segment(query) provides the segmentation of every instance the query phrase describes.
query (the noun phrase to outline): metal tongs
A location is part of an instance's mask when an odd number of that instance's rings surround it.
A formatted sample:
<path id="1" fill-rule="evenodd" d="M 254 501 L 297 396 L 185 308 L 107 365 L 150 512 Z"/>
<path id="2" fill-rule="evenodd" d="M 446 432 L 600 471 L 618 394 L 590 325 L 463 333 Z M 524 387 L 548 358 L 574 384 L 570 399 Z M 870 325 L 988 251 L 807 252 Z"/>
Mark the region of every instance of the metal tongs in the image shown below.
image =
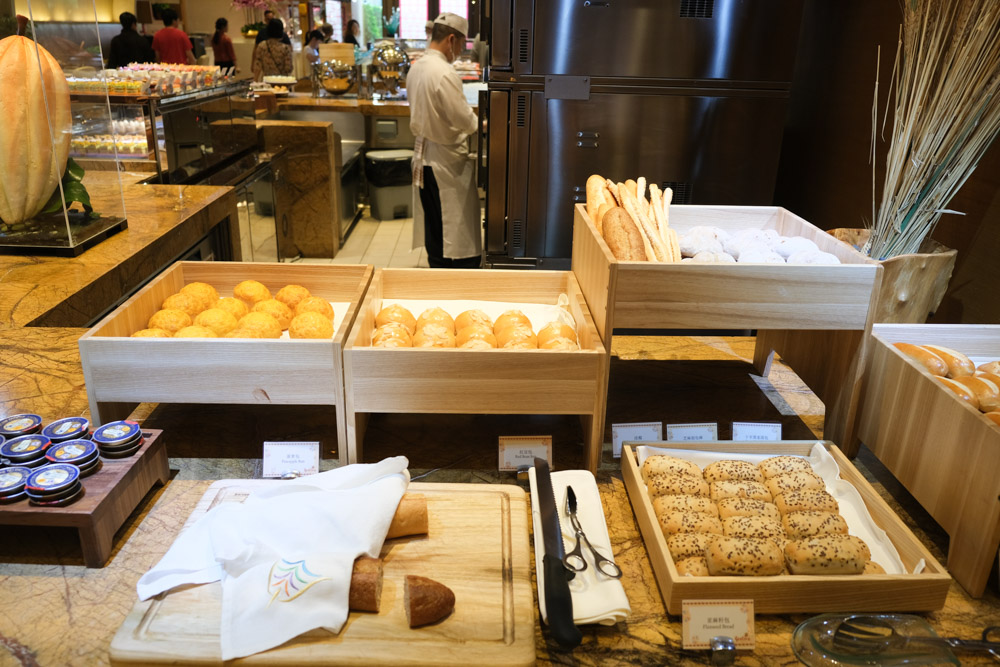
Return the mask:
<path id="1" fill-rule="evenodd" d="M 622 577 L 622 571 L 613 561 L 605 557 L 596 550 L 590 542 L 583 530 L 577 516 L 577 499 L 572 487 L 567 486 L 567 513 L 575 533 L 576 541 L 575 547 L 563 557 L 563 563 L 566 568 L 574 573 L 586 570 L 588 565 L 584 557 L 582 548 L 585 543 L 593 559 L 596 569 L 607 577 L 618 579 Z"/>
<path id="2" fill-rule="evenodd" d="M 899 649 L 914 645 L 934 645 L 967 651 L 986 651 L 996 660 L 1000 659 L 1000 626 L 988 626 L 982 633 L 982 640 L 970 640 L 951 637 L 913 636 L 902 635 L 889 623 L 876 616 L 860 614 L 846 617 L 833 633 L 833 646 L 850 654 L 875 655 L 891 649 Z"/>

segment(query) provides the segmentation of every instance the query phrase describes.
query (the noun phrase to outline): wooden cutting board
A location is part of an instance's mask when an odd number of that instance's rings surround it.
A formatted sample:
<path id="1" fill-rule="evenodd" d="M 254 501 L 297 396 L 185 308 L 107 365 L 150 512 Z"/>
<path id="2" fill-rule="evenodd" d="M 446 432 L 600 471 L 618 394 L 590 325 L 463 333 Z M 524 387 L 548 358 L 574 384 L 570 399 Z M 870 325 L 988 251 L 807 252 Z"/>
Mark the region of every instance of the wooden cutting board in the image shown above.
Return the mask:
<path id="1" fill-rule="evenodd" d="M 231 663 L 253 665 L 409 665 L 454 664 L 522 665 L 535 663 L 534 607 L 530 569 L 526 495 L 518 486 L 478 484 L 410 484 L 408 491 L 427 495 L 429 519 L 428 536 L 388 540 L 382 550 L 385 575 L 379 614 L 352 612 L 338 636 L 322 630 L 312 631 L 281 646 Z M 149 601 L 136 603 L 112 641 L 109 654 L 113 665 L 221 665 L 220 639 L 221 584 L 213 583 L 174 591 Z M 410 630 L 404 609 L 403 584 L 406 574 L 426 575 L 452 588 L 457 599 L 453 614 L 438 624 Z M 186 523 L 186 527 L 219 502 L 241 502 L 253 488 L 282 482 L 264 480 L 224 480 L 211 485 Z"/>

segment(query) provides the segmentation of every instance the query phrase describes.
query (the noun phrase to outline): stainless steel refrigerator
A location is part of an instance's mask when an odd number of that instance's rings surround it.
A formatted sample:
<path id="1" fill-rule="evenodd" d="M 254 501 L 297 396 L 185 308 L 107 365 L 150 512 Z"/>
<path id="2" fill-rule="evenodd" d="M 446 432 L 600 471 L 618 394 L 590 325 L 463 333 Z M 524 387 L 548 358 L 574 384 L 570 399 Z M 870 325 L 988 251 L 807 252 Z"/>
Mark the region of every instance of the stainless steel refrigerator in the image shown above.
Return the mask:
<path id="1" fill-rule="evenodd" d="M 480 18 L 482 33 L 489 36 L 488 90 L 480 96 L 480 115 L 489 121 L 480 140 L 480 183 L 486 190 L 486 263 L 496 267 L 569 268 L 574 203 L 585 201 L 585 181 L 594 172 L 621 181 L 639 176 L 674 189 L 674 203 L 771 205 L 802 13 L 800 0 L 484 0 Z"/>

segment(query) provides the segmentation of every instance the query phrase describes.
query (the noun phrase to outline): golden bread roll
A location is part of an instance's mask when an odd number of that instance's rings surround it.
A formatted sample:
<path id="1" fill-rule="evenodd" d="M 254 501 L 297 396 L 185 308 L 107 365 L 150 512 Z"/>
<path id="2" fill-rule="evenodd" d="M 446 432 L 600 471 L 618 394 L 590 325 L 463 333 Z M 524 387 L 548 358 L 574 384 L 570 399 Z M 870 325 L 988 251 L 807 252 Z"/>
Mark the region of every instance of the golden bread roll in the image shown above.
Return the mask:
<path id="1" fill-rule="evenodd" d="M 246 330 L 257 331 L 265 338 L 281 338 L 282 329 L 279 322 L 270 314 L 261 312 L 250 312 L 238 321 L 238 328 Z"/>
<path id="2" fill-rule="evenodd" d="M 395 321 L 389 321 L 377 327 L 373 333 L 372 340 L 373 346 L 378 347 L 408 347 L 412 346 L 412 337 L 407 327 L 402 323 Z M 385 345 L 386 339 L 396 339 L 402 341 L 404 345 Z"/>
<path id="3" fill-rule="evenodd" d="M 302 300 L 311 296 L 310 290 L 300 285 L 294 284 L 290 284 L 281 288 L 274 297 L 278 301 L 284 304 L 293 312 L 296 307 Z"/>
<path id="4" fill-rule="evenodd" d="M 165 329 L 153 328 L 151 329 L 145 329 L 137 331 L 131 335 L 131 337 L 146 338 L 152 337 L 163 338 L 173 337 L 173 333 Z"/>
<path id="5" fill-rule="evenodd" d="M 212 329 L 218 336 L 222 336 L 237 328 L 238 320 L 231 314 L 224 309 L 216 308 L 210 308 L 198 314 L 194 320 L 194 324 Z"/>
<path id="6" fill-rule="evenodd" d="M 667 455 L 650 455 L 645 460 L 641 468 L 642 479 L 647 480 L 651 474 L 658 473 L 683 474 L 702 479 L 702 470 L 698 465 L 690 461 Z"/>
<path id="7" fill-rule="evenodd" d="M 385 337 L 376 342 L 373 341 L 372 347 L 383 348 L 409 348 L 413 347 L 411 342 L 401 338 L 395 337 Z"/>
<path id="8" fill-rule="evenodd" d="M 805 471 L 812 472 L 812 467 L 809 461 L 803 457 L 783 455 L 769 458 L 761 462 L 758 466 L 765 480 L 774 476 L 797 471 Z"/>
<path id="9" fill-rule="evenodd" d="M 780 495 L 789 491 L 793 491 L 807 489 L 825 489 L 825 483 L 822 478 L 810 471 L 798 471 L 772 477 L 767 480 L 766 485 L 773 497 Z"/>
<path id="10" fill-rule="evenodd" d="M 575 331 L 572 327 L 557 321 L 553 321 L 544 326 L 537 334 L 539 347 L 549 340 L 556 338 L 567 338 L 577 343 L 577 336 Z"/>
<path id="11" fill-rule="evenodd" d="M 294 315 L 299 315 L 305 312 L 317 312 L 331 320 L 335 320 L 335 314 L 332 305 L 325 299 L 313 296 L 309 296 L 302 299 L 297 305 L 294 310 Z"/>
<path id="12" fill-rule="evenodd" d="M 166 298 L 162 303 L 161 310 L 179 310 L 183 311 L 193 318 L 199 314 L 203 308 L 203 300 L 194 294 L 176 293 Z"/>
<path id="13" fill-rule="evenodd" d="M 496 336 L 498 347 L 504 348 L 527 349 L 533 349 L 537 348 L 537 338 L 530 328 L 519 325 L 512 325 L 506 327 L 499 332 Z"/>
<path id="14" fill-rule="evenodd" d="M 294 315 L 292 309 L 282 302 L 275 299 L 269 299 L 256 302 L 250 312 L 260 312 L 269 314 L 276 319 L 283 330 L 287 329 Z"/>
<path id="15" fill-rule="evenodd" d="M 923 348 L 935 354 L 945 362 L 948 368 L 948 377 L 953 378 L 965 377 L 974 374 L 975 366 L 967 356 L 953 349 L 936 345 L 922 345 Z"/>
<path id="16" fill-rule="evenodd" d="M 693 511 L 703 513 L 718 518 L 719 510 L 715 503 L 705 496 L 682 495 L 665 495 L 657 496 L 652 499 L 653 510 L 657 516 L 674 511 Z"/>
<path id="17" fill-rule="evenodd" d="M 862 574 L 866 575 L 879 574 L 887 574 L 884 568 L 876 562 L 869 560 L 865 564 Z"/>
<path id="18" fill-rule="evenodd" d="M 211 308 L 219 301 L 220 297 L 219 293 L 212 285 L 202 282 L 192 282 L 181 288 L 180 293 L 192 295 L 202 302 L 201 310 L 205 310 Z"/>
<path id="19" fill-rule="evenodd" d="M 478 324 L 487 327 L 492 331 L 494 323 L 487 313 L 481 310 L 475 309 L 462 312 L 454 321 L 456 331 L 460 332 L 463 329 L 473 324 Z"/>
<path id="20" fill-rule="evenodd" d="M 253 280 L 246 280 L 237 284 L 234 288 L 234 297 L 240 299 L 250 308 L 257 302 L 267 300 L 271 298 L 271 294 L 268 288 L 260 282 Z"/>
<path id="21" fill-rule="evenodd" d="M 175 338 L 214 338 L 218 337 L 214 331 L 204 326 L 192 325 L 178 330 L 174 335 Z"/>
<path id="22" fill-rule="evenodd" d="M 714 576 L 726 575 L 747 576 L 767 576 L 780 574 L 784 568 L 784 559 L 781 548 L 772 540 L 722 536 L 712 541 L 706 551 L 706 559 L 710 574 Z"/>
<path id="23" fill-rule="evenodd" d="M 580 349 L 578 343 L 570 339 L 561 337 L 556 337 L 546 340 L 545 343 L 538 342 L 538 349 L 572 351 Z"/>
<path id="24" fill-rule="evenodd" d="M 294 316 L 288 327 L 289 337 L 295 339 L 328 339 L 333 337 L 334 331 L 332 322 L 323 315 L 315 312 L 306 312 L 299 315 Z"/>
<path id="25" fill-rule="evenodd" d="M 236 330 L 231 331 L 223 336 L 225 338 L 235 338 L 258 339 L 266 338 L 262 331 L 237 328 Z"/>
<path id="26" fill-rule="evenodd" d="M 859 538 L 847 535 L 823 535 L 803 540 L 792 541 L 785 545 L 785 557 L 790 574 L 801 575 L 859 574 L 864 571 L 866 563 L 870 558 L 867 547 Z"/>
<path id="27" fill-rule="evenodd" d="M 763 482 L 763 476 L 755 464 L 739 460 L 723 460 L 708 464 L 704 470 L 704 478 L 709 482 L 725 481 L 730 480 L 742 481 Z"/>
<path id="28" fill-rule="evenodd" d="M 800 540 L 820 535 L 833 534 L 848 534 L 848 525 L 843 517 L 833 512 L 817 511 L 797 511 L 786 514 L 782 519 L 782 525 L 788 538 L 792 540 Z"/>
<path id="29" fill-rule="evenodd" d="M 249 310 L 244 302 L 234 297 L 224 297 L 214 304 L 214 308 L 222 309 L 231 314 L 237 321 L 249 312 Z"/>
<path id="30" fill-rule="evenodd" d="M 494 332 L 498 337 L 503 330 L 509 326 L 517 324 L 530 330 L 533 328 L 529 318 L 523 314 L 520 310 L 508 310 L 501 314 L 494 323 Z"/>
<path id="31" fill-rule="evenodd" d="M 709 576 L 710 574 L 708 567 L 707 560 L 704 556 L 695 556 L 677 562 L 676 567 L 680 575 L 685 576 Z"/>
<path id="32" fill-rule="evenodd" d="M 995 374 L 983 371 L 977 370 L 974 376 L 982 378 L 988 380 L 993 383 L 1000 387 L 1000 375 Z"/>
<path id="33" fill-rule="evenodd" d="M 455 337 L 450 328 L 444 325 L 438 324 L 426 324 L 421 328 L 419 328 L 413 339 L 413 347 L 418 348 L 452 348 L 456 347 Z"/>
<path id="34" fill-rule="evenodd" d="M 432 324 L 442 326 L 454 335 L 455 331 L 455 323 L 453 318 L 446 311 L 439 307 L 425 309 L 416 320 L 416 330 L 420 332 L 426 325 Z"/>
<path id="35" fill-rule="evenodd" d="M 645 261 L 654 259 L 647 257 L 642 235 L 632 218 L 624 208 L 616 206 L 605 213 L 602 222 L 604 240 L 612 254 L 618 261 Z"/>
<path id="36" fill-rule="evenodd" d="M 522 338 L 516 338 L 509 340 L 506 344 L 502 346 L 502 349 L 515 350 L 526 350 L 537 349 L 537 342 L 534 336 Z"/>
<path id="37" fill-rule="evenodd" d="M 710 543 L 719 536 L 718 534 L 710 533 L 675 533 L 666 536 L 666 542 L 668 550 L 675 563 L 687 558 L 704 556 L 706 550 Z"/>
<path id="38" fill-rule="evenodd" d="M 713 482 L 710 486 L 710 497 L 717 502 L 725 498 L 733 497 L 750 498 L 761 500 L 767 502 L 771 502 L 772 498 L 770 493 L 764 485 L 758 482 L 741 481 L 733 480 L 723 480 L 725 481 Z"/>
<path id="39" fill-rule="evenodd" d="M 991 411 L 993 412 L 984 413 L 984 416 L 998 426 L 1000 426 L 1000 411 Z"/>
<path id="40" fill-rule="evenodd" d="M 680 495 L 709 496 L 709 485 L 703 479 L 687 475 L 676 475 L 668 473 L 653 473 L 646 480 L 648 490 L 651 497 L 663 495 Z"/>
<path id="41" fill-rule="evenodd" d="M 774 498 L 774 503 L 783 516 L 792 512 L 809 511 L 821 511 L 839 513 L 839 506 L 835 498 L 824 490 L 803 490 L 799 491 L 790 491 Z"/>
<path id="42" fill-rule="evenodd" d="M 781 521 L 781 514 L 773 503 L 757 499 L 737 497 L 729 497 L 718 501 L 717 505 L 720 518 L 726 518 L 739 516 L 758 517 L 775 521 Z"/>
<path id="43" fill-rule="evenodd" d="M 733 516 L 722 520 L 723 534 L 727 536 L 760 539 L 772 539 L 780 546 L 784 544 L 785 534 L 780 522 L 762 517 L 742 516 Z"/>
<path id="44" fill-rule="evenodd" d="M 491 344 L 487 341 L 479 339 L 470 339 L 460 345 L 456 346 L 461 349 L 478 350 L 487 350 L 496 349 L 496 346 Z"/>
<path id="45" fill-rule="evenodd" d="M 981 375 L 974 376 L 965 376 L 956 378 L 955 381 L 965 386 L 975 394 L 978 401 L 979 409 L 983 412 L 988 412 L 1000 410 L 1000 386 Z"/>
<path id="46" fill-rule="evenodd" d="M 938 376 L 937 379 L 960 398 L 971 405 L 978 410 L 980 406 L 978 398 L 975 392 L 970 388 L 954 379 Z"/>
<path id="47" fill-rule="evenodd" d="M 192 324 L 192 317 L 183 311 L 176 309 L 167 309 L 158 311 L 151 316 L 147 324 L 147 328 L 152 329 L 163 329 L 175 333 L 179 330 Z"/>
<path id="48" fill-rule="evenodd" d="M 980 371 L 1000 376 L 1000 360 L 996 361 L 993 361 L 982 364 L 976 369 Z"/>
<path id="49" fill-rule="evenodd" d="M 685 511 L 675 511 L 657 517 L 661 529 L 666 536 L 678 533 L 704 533 L 720 535 L 723 533 L 723 526 L 719 519 L 699 512 Z"/>
<path id="50" fill-rule="evenodd" d="M 411 336 L 416 333 L 416 319 L 408 309 L 397 304 L 382 308 L 377 315 L 375 320 L 376 328 L 391 322 L 402 324 L 408 331 Z"/>
<path id="51" fill-rule="evenodd" d="M 460 329 L 456 337 L 456 345 L 461 348 L 470 340 L 480 340 L 488 343 L 491 348 L 497 347 L 497 339 L 493 333 L 492 328 L 482 323 L 475 323 Z"/>
<path id="52" fill-rule="evenodd" d="M 948 375 L 948 367 L 945 361 L 938 355 L 920 346 L 907 343 L 895 343 L 894 346 L 907 356 L 919 363 L 929 372 L 933 375 L 943 377 Z"/>

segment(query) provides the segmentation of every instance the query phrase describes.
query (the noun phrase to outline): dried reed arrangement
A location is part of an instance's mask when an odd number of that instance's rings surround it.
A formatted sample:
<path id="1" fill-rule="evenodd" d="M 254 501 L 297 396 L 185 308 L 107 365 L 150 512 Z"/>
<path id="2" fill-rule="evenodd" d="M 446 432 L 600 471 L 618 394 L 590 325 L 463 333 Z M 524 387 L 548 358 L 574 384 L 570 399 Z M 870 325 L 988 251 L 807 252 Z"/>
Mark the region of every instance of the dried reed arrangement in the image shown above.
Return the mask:
<path id="1" fill-rule="evenodd" d="M 903 18 L 888 99 L 895 85 L 892 131 L 880 203 L 875 192 L 874 163 L 877 122 L 878 81 L 872 119 L 873 219 L 871 238 L 864 251 L 877 260 L 920 251 L 923 240 L 930 235 L 942 214 L 950 211 L 945 207 L 971 174 L 1000 130 L 1000 0 L 902 0 Z M 883 133 L 890 110 L 887 105 L 881 128 Z"/>

